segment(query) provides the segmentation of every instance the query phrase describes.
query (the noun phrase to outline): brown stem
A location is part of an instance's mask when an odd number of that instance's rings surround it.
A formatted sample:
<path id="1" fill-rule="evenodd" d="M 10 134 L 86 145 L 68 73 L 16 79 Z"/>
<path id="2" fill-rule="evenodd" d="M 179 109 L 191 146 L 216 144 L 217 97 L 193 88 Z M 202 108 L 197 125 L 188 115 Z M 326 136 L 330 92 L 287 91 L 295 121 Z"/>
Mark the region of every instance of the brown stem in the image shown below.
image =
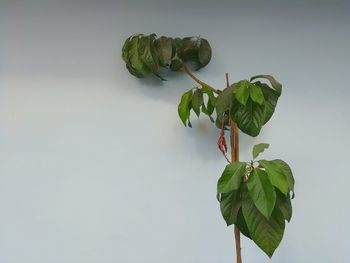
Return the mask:
<path id="1" fill-rule="evenodd" d="M 232 120 L 231 116 L 229 116 L 230 128 L 230 134 L 231 154 L 231 158 L 232 162 L 237 161 L 239 161 L 239 136 L 237 124 Z M 242 263 L 241 250 L 240 230 L 235 225 L 234 227 L 234 232 L 236 247 L 236 263 Z M 229 82 L 228 73 L 226 73 L 226 82 L 228 88 L 229 86 Z"/>
<path id="2" fill-rule="evenodd" d="M 214 93 L 219 94 L 220 92 L 220 91 L 216 89 L 204 82 L 199 79 L 195 76 L 194 75 L 190 70 L 184 62 L 183 65 L 183 69 L 187 74 L 188 75 L 196 82 L 202 86 L 205 86 L 212 90 Z"/>

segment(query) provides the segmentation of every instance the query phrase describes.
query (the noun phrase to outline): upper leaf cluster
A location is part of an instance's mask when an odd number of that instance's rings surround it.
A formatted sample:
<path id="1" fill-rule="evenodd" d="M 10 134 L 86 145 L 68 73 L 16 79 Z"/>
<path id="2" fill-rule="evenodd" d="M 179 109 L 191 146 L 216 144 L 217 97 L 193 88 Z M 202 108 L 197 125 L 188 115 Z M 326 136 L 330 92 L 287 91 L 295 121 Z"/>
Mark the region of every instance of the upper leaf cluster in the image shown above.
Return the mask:
<path id="1" fill-rule="evenodd" d="M 125 42 L 122 49 L 122 56 L 127 68 L 131 74 L 139 78 L 145 77 L 150 74 L 154 74 L 164 80 L 158 74 L 161 67 L 167 68 L 173 71 L 178 71 L 182 69 L 184 63 L 191 63 L 196 70 L 205 66 L 210 62 L 211 56 L 211 48 L 209 43 L 206 39 L 198 37 L 172 38 L 163 36 L 159 37 L 154 34 L 148 35 L 138 34 L 129 37 Z"/>

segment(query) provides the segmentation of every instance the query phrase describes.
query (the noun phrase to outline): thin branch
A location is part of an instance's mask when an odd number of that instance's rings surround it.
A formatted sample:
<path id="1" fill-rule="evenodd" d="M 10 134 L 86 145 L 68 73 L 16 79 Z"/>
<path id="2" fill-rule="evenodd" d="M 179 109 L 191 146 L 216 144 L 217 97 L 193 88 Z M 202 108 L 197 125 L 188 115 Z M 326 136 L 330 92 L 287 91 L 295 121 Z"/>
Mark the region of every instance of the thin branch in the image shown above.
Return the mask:
<path id="1" fill-rule="evenodd" d="M 208 84 L 202 81 L 195 76 L 194 75 L 190 70 L 184 62 L 183 64 L 183 68 L 184 70 L 187 74 L 188 75 L 196 82 L 202 86 L 205 86 L 212 90 L 214 93 L 219 94 L 221 91 L 214 88 Z"/>

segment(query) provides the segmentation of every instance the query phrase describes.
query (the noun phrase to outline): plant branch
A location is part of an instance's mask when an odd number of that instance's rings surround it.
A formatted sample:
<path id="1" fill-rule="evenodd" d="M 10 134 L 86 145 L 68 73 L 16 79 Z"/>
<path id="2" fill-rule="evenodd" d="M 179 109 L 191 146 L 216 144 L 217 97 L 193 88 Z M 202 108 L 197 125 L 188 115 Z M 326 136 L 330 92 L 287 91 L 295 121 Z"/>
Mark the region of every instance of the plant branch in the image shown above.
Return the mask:
<path id="1" fill-rule="evenodd" d="M 181 64 L 183 65 L 183 69 L 187 75 L 188 75 L 196 82 L 202 86 L 205 86 L 212 90 L 214 93 L 219 94 L 221 91 L 214 88 L 208 84 L 202 81 L 195 76 L 190 70 L 185 63 Z"/>
<path id="2" fill-rule="evenodd" d="M 238 128 L 236 123 L 232 120 L 231 116 L 229 116 L 230 128 L 230 133 L 231 153 L 231 158 L 232 162 L 237 161 L 239 161 L 239 145 Z M 236 263 L 242 263 L 241 250 L 241 246 L 240 231 L 236 225 L 234 227 L 234 232 L 236 247 Z M 226 84 L 228 88 L 229 86 L 229 82 L 228 73 L 226 73 Z"/>

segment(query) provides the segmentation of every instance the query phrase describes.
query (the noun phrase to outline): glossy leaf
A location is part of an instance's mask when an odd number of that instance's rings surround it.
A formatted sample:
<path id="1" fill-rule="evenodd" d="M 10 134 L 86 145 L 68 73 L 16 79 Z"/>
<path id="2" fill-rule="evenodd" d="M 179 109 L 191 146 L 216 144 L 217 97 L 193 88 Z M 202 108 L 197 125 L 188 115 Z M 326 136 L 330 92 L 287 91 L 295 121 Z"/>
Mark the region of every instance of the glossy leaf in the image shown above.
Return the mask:
<path id="1" fill-rule="evenodd" d="M 269 87 L 267 84 L 259 82 L 255 82 L 254 84 L 260 87 L 265 99 L 265 104 L 264 102 L 265 107 L 264 112 L 264 117 L 263 124 L 267 123 L 269 121 L 273 114 L 275 110 L 279 96 L 277 92 Z"/>
<path id="2" fill-rule="evenodd" d="M 249 135 L 254 137 L 259 134 L 261 129 L 264 116 L 264 107 L 253 101 L 249 97 L 245 106 L 241 104 L 236 100 L 232 103 L 231 111 L 231 115 L 232 119 L 236 122 L 240 130 L 245 133 Z"/>
<path id="3" fill-rule="evenodd" d="M 270 182 L 266 173 L 262 170 L 255 168 L 250 175 L 247 184 L 249 195 L 253 201 L 256 207 L 266 218 L 270 218 L 272 212 L 275 206 L 276 200 L 276 193 L 274 188 Z"/>
<path id="4" fill-rule="evenodd" d="M 218 182 L 217 188 L 217 192 L 220 193 L 227 193 L 234 190 L 237 190 L 241 184 L 242 178 L 245 174 L 246 163 L 242 162 L 234 162 L 232 163 L 227 165 L 225 169 Z"/>
<path id="5" fill-rule="evenodd" d="M 268 219 L 255 207 L 254 202 L 250 199 L 245 199 L 242 204 L 242 209 L 245 220 L 247 224 L 248 229 L 252 239 L 270 258 L 276 249 L 279 245 L 283 237 L 285 227 L 285 223 L 283 215 L 279 209 L 275 208 L 270 218 Z"/>
<path id="6" fill-rule="evenodd" d="M 253 150 L 253 159 L 256 159 L 260 153 L 264 152 L 264 150 L 269 148 L 269 144 L 263 143 L 258 144 L 254 145 Z"/>
<path id="7" fill-rule="evenodd" d="M 178 107 L 178 113 L 180 118 L 185 126 L 186 126 L 187 120 L 189 119 L 191 106 L 192 96 L 192 90 L 189 91 L 184 93 L 182 96 L 180 103 Z"/>
<path id="8" fill-rule="evenodd" d="M 264 160 L 260 160 L 259 163 L 264 167 L 267 174 L 272 184 L 273 185 L 279 189 L 280 191 L 286 195 L 290 192 L 288 191 L 294 191 L 294 180 L 291 169 L 290 168 L 287 163 L 281 160 L 277 159 L 275 160 L 270 161 Z"/>
<path id="9" fill-rule="evenodd" d="M 234 94 L 236 99 L 236 100 L 240 102 L 242 105 L 246 105 L 248 99 L 250 95 L 250 82 L 246 80 L 242 80 L 235 84 Z"/>
<path id="10" fill-rule="evenodd" d="M 252 100 L 253 101 L 261 105 L 263 105 L 264 101 L 265 101 L 263 93 L 260 87 L 254 84 L 250 83 L 250 97 Z"/>

